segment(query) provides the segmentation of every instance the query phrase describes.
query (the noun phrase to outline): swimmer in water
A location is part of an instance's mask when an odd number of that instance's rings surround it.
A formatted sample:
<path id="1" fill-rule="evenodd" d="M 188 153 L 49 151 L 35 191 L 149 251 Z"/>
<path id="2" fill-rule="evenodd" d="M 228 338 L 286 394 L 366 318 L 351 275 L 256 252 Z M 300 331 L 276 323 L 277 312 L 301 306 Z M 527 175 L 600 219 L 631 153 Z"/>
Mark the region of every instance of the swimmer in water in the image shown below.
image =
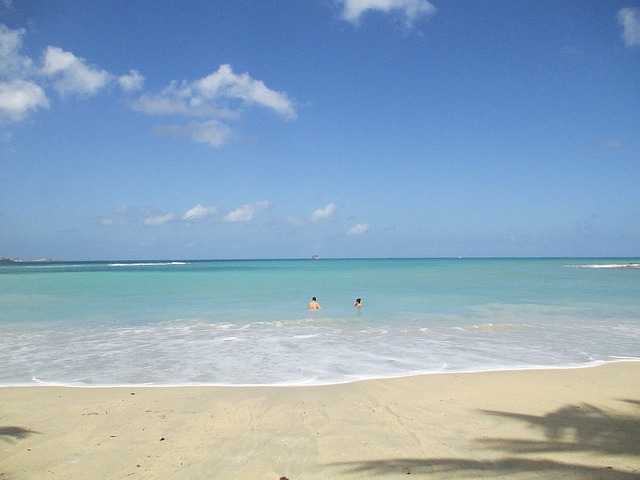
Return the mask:
<path id="1" fill-rule="evenodd" d="M 316 297 L 313 297 L 311 301 L 309 302 L 308 307 L 311 310 L 317 310 L 321 309 L 321 307 L 318 302 L 317 303 Z"/>

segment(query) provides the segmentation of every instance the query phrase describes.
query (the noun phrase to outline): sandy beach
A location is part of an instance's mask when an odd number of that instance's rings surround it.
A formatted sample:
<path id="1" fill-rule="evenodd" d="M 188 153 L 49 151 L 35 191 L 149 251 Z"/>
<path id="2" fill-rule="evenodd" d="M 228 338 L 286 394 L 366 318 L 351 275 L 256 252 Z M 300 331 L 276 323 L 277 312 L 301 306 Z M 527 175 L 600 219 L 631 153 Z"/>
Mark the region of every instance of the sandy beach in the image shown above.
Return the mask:
<path id="1" fill-rule="evenodd" d="M 640 479 L 640 362 L 625 362 L 589 368 L 433 375 L 366 381 L 333 386 L 283 387 L 73 388 L 50 387 L 0 388 L 0 479 L 103 479 L 126 478 L 202 479 L 259 479 L 406 478 L 406 474 L 422 478 L 597 479 Z"/>

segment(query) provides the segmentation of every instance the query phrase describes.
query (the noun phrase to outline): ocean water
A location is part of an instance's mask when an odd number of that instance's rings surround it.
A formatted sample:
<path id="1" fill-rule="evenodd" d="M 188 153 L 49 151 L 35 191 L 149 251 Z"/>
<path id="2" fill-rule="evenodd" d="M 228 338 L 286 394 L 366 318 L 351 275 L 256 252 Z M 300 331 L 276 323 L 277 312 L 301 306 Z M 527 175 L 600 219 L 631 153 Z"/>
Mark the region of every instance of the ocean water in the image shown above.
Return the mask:
<path id="1" fill-rule="evenodd" d="M 589 366 L 611 361 L 640 360 L 640 264 L 637 259 L 363 259 L 21 263 L 0 265 L 0 386 L 39 385 L 99 386 L 128 385 L 298 385 L 342 383 L 362 379 L 430 373 Z M 307 302 L 315 295 L 323 309 L 309 312 Z M 356 297 L 362 297 L 362 309 L 352 306 Z"/>

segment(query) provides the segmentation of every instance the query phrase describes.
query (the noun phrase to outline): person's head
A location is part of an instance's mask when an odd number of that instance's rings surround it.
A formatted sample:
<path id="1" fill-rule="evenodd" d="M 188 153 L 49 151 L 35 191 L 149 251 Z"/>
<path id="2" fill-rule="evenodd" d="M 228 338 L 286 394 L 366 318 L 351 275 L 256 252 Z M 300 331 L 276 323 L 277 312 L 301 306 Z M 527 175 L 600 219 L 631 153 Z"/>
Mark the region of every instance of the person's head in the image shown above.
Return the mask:
<path id="1" fill-rule="evenodd" d="M 316 296 L 312 297 L 312 301 L 316 301 L 316 297 L 314 297 Z"/>
<path id="2" fill-rule="evenodd" d="M 356 303 L 361 303 L 361 298 L 357 298 L 356 301 Z"/>

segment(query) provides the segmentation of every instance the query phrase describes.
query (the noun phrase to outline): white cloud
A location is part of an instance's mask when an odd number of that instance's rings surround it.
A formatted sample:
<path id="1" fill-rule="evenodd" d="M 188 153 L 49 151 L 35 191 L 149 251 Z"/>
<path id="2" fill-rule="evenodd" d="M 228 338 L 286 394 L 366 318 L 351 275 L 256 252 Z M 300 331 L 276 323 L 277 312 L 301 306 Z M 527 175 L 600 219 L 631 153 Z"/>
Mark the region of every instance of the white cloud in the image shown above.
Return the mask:
<path id="1" fill-rule="evenodd" d="M 214 119 L 204 122 L 193 122 L 183 125 L 175 125 L 155 128 L 157 133 L 163 135 L 167 135 L 182 138 L 187 138 L 197 143 L 204 143 L 214 147 L 218 147 L 224 144 L 233 135 L 233 131 L 229 126 L 218 121 Z"/>
<path id="2" fill-rule="evenodd" d="M 29 112 L 49 107 L 49 102 L 43 89 L 33 82 L 22 80 L 15 80 L 10 82 L 0 82 L 0 117 L 5 116 L 11 120 L 17 122 L 23 120 Z"/>
<path id="3" fill-rule="evenodd" d="M 206 103 L 198 98 L 188 98 L 178 93 L 170 87 L 158 94 L 153 94 L 145 93 L 130 103 L 131 107 L 137 111 L 148 115 L 161 116 L 178 116 L 202 118 L 211 118 L 229 120 L 238 120 L 241 116 L 241 111 L 237 109 L 219 108 L 210 103 Z"/>
<path id="4" fill-rule="evenodd" d="M 274 91 L 268 88 L 262 81 L 253 79 L 248 73 L 237 75 L 233 72 L 231 66 L 227 64 L 222 64 L 217 71 L 185 87 L 184 92 L 189 92 L 193 100 L 199 101 L 198 95 L 207 100 L 221 98 L 238 99 L 249 105 L 256 104 L 273 110 L 286 118 L 295 118 L 296 114 L 292 103 L 285 93 Z"/>
<path id="5" fill-rule="evenodd" d="M 25 29 L 13 30 L 0 23 L 0 117 L 5 117 L 15 122 L 22 121 L 28 114 L 40 109 L 49 107 L 49 100 L 47 96 L 47 90 L 52 87 L 62 96 L 73 94 L 92 96 L 116 79 L 124 91 L 132 91 L 142 87 L 144 78 L 137 70 L 130 70 L 129 74 L 118 77 L 104 70 L 88 65 L 85 59 L 77 57 L 72 53 L 53 46 L 48 46 L 45 51 L 41 65 L 36 66 L 32 59 L 21 54 Z"/>
<path id="6" fill-rule="evenodd" d="M 183 216 L 183 220 L 188 221 L 198 221 L 214 215 L 218 213 L 218 208 L 214 206 L 210 207 L 205 207 L 199 204 L 187 211 Z"/>
<path id="7" fill-rule="evenodd" d="M 285 93 L 271 90 L 261 81 L 253 79 L 248 73 L 238 75 L 234 74 L 230 66 L 224 64 L 215 72 L 201 79 L 191 82 L 186 81 L 180 82 L 172 81 L 161 93 L 150 95 L 144 95 L 134 104 L 134 108 L 144 113 L 159 114 L 181 114 L 191 116 L 200 116 L 209 115 L 218 118 L 239 118 L 239 113 L 236 108 L 229 109 L 224 103 L 238 99 L 244 105 L 258 105 L 272 110 L 286 118 L 296 118 L 294 106 Z"/>
<path id="8" fill-rule="evenodd" d="M 138 209 L 134 207 L 125 206 L 118 209 L 112 214 L 97 219 L 98 225 L 109 227 L 144 224 L 148 226 L 158 226 L 170 223 L 174 223 L 177 225 L 187 225 L 197 222 L 202 222 L 208 219 L 216 222 L 221 221 L 228 223 L 235 223 L 248 222 L 254 219 L 256 215 L 270 206 L 269 202 L 265 200 L 245 205 L 230 212 L 221 218 L 219 208 L 215 206 L 205 206 L 199 203 L 185 212 L 182 217 L 178 217 L 172 213 L 141 216 Z"/>
<path id="9" fill-rule="evenodd" d="M 248 73 L 235 74 L 229 64 L 222 64 L 216 71 L 205 77 L 194 81 L 171 82 L 165 89 L 158 93 L 144 93 L 130 103 L 132 109 L 146 114 L 162 116 L 175 115 L 200 120 L 184 124 L 164 126 L 157 129 L 159 133 L 186 138 L 191 141 L 218 147 L 228 142 L 234 135 L 229 120 L 238 120 L 246 108 L 258 106 L 270 110 L 287 119 L 297 118 L 294 104 L 285 93 L 269 89 L 263 81 L 252 78 Z M 116 82 L 124 92 L 140 91 L 146 79 L 136 69 L 131 69 L 128 74 L 117 76 L 103 69 L 92 65 L 86 60 L 56 46 L 48 46 L 39 65 L 35 65 L 31 58 L 20 54 L 25 33 L 24 29 L 13 30 L 0 23 L 0 116 L 15 122 L 23 120 L 30 113 L 49 106 L 48 90 L 52 88 L 61 96 L 78 95 L 89 97 Z"/>
<path id="10" fill-rule="evenodd" d="M 253 204 L 248 204 L 241 207 L 228 213 L 224 218 L 225 221 L 233 223 L 238 222 L 247 222 L 252 220 L 256 214 L 263 210 L 269 206 L 269 201 L 260 201 Z"/>
<path id="11" fill-rule="evenodd" d="M 233 135 L 233 131 L 226 121 L 240 119 L 243 107 L 256 105 L 272 110 L 284 118 L 291 119 L 296 117 L 294 106 L 285 93 L 269 89 L 262 81 L 253 79 L 247 72 L 237 76 L 229 65 L 223 64 L 214 73 L 195 81 L 172 82 L 159 93 L 142 95 L 130 105 L 137 111 L 151 115 L 179 115 L 187 117 L 208 119 L 201 122 L 193 122 L 189 124 L 158 128 L 159 132 L 181 137 L 185 137 L 195 142 L 204 143 L 214 147 L 218 147 L 228 142 Z"/>
<path id="12" fill-rule="evenodd" d="M 56 47 L 49 46 L 45 52 L 44 63 L 41 72 L 45 75 L 54 79 L 53 86 L 61 95 L 74 94 L 79 94 L 94 95 L 112 80 L 112 75 L 104 70 L 100 70 L 87 65 L 85 60 L 77 57 L 73 54 Z"/>
<path id="13" fill-rule="evenodd" d="M 338 0 L 343 6 L 343 18 L 348 21 L 355 23 L 359 21 L 362 15 L 368 11 L 377 11 L 385 13 L 395 12 L 399 12 L 403 15 L 405 25 L 409 27 L 419 18 L 435 12 L 435 8 L 431 3 L 426 0 Z"/>
<path id="14" fill-rule="evenodd" d="M 232 135 L 232 131 L 230 127 L 214 119 L 204 122 L 193 122 L 188 125 L 189 132 L 189 136 L 194 142 L 208 144 L 213 147 L 217 147 L 223 145 Z"/>
<path id="15" fill-rule="evenodd" d="M 23 121 L 29 113 L 40 109 L 49 107 L 49 101 L 43 88 L 29 78 L 34 72 L 32 60 L 28 57 L 21 55 L 22 39 L 25 33 L 24 29 L 12 30 L 0 23 L 0 118 L 6 118 L 14 122 Z"/>
<path id="16" fill-rule="evenodd" d="M 144 77 L 137 70 L 131 69 L 129 74 L 118 77 L 118 82 L 120 86 L 125 92 L 130 92 L 135 91 L 141 89 L 144 83 Z"/>
<path id="17" fill-rule="evenodd" d="M 183 99 L 178 99 L 160 95 L 143 94 L 131 104 L 132 108 L 137 111 L 150 115 L 170 115 L 179 114 L 186 115 L 191 113 L 189 107 Z"/>
<path id="18" fill-rule="evenodd" d="M 320 209 L 315 210 L 311 216 L 311 220 L 314 221 L 332 219 L 335 213 L 336 209 L 335 205 L 331 203 Z"/>
<path id="19" fill-rule="evenodd" d="M 371 224 L 365 223 L 367 224 L 357 224 L 347 231 L 347 235 L 353 236 L 358 235 L 360 235 L 364 233 L 369 229 L 370 225 Z"/>
<path id="20" fill-rule="evenodd" d="M 629 7 L 627 8 L 623 8 L 619 11 L 617 16 L 619 24 L 623 27 L 623 32 L 622 36 L 625 43 L 628 47 L 632 47 L 640 45 L 640 8 L 633 8 Z"/>
<path id="21" fill-rule="evenodd" d="M 175 220 L 175 215 L 171 213 L 167 214 L 147 217 L 144 221 L 145 224 L 149 226 L 157 226 L 165 224 Z"/>
<path id="22" fill-rule="evenodd" d="M 32 69 L 32 61 L 29 57 L 23 56 L 19 53 L 22 47 L 22 38 L 25 33 L 25 29 L 12 30 L 0 23 L 0 78 L 11 79 L 22 79 L 27 78 Z"/>

